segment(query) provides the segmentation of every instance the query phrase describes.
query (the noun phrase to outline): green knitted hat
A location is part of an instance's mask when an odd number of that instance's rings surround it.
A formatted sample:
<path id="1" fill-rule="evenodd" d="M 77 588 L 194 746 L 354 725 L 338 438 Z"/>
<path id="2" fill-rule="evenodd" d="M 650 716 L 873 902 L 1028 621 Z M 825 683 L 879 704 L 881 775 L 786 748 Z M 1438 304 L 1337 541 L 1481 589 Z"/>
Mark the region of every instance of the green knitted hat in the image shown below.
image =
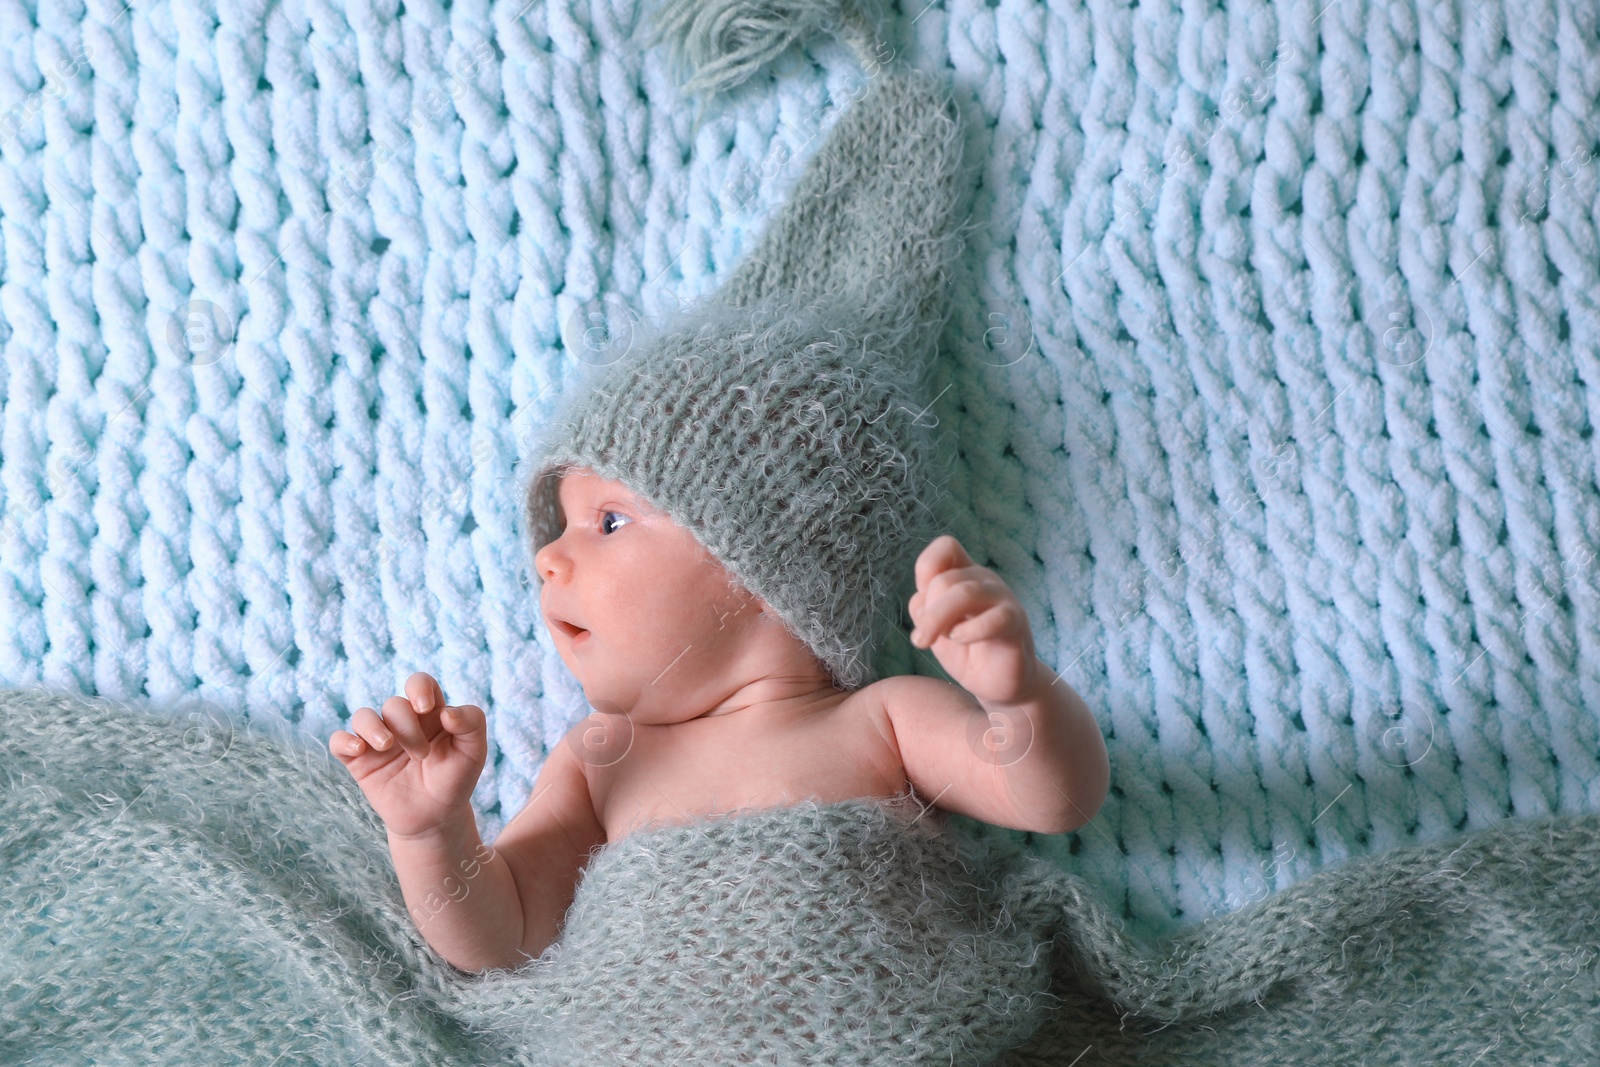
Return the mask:
<path id="1" fill-rule="evenodd" d="M 919 72 L 885 66 L 872 21 L 858 9 L 807 7 L 802 30 L 829 23 L 862 56 L 867 86 L 808 163 L 794 193 L 732 276 L 715 294 L 633 335 L 622 350 L 602 353 L 533 438 L 525 491 L 527 532 L 534 553 L 561 534 L 558 477 L 579 466 L 624 484 L 690 530 L 745 588 L 765 601 L 846 690 L 874 681 L 873 660 L 912 587 L 915 556 L 938 533 L 947 459 L 934 437 L 927 373 L 946 317 L 945 282 L 964 241 L 954 219 L 961 162 L 961 134 L 950 99 Z M 795 38 L 789 9 L 672 3 L 659 14 L 656 37 L 712 44 L 688 60 L 701 71 L 695 83 L 718 91 L 738 83 Z"/>

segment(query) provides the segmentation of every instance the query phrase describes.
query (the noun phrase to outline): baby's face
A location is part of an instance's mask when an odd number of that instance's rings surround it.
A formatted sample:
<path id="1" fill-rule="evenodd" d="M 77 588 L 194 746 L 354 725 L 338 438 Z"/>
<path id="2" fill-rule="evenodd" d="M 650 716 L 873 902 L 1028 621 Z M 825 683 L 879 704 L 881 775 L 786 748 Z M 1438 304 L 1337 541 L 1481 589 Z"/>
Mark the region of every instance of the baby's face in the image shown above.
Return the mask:
<path id="1" fill-rule="evenodd" d="M 728 570 L 685 529 L 623 485 L 580 468 L 562 477 L 558 493 L 564 525 L 562 535 L 536 552 L 535 565 L 542 579 L 540 610 L 564 661 L 583 686 L 589 703 L 600 711 L 627 711 L 636 723 L 677 723 L 704 714 L 728 699 L 751 678 L 771 669 L 774 649 L 796 644 L 761 601 L 731 579 Z"/>

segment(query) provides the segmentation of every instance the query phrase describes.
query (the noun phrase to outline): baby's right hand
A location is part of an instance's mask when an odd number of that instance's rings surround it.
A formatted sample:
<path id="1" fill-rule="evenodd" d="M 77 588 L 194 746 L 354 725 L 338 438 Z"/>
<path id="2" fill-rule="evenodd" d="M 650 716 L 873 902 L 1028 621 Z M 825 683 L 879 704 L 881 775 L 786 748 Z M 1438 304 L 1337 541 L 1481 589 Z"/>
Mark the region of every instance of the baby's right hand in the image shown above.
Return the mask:
<path id="1" fill-rule="evenodd" d="M 351 717 L 354 734 L 338 729 L 329 740 L 330 751 L 348 768 L 377 814 L 393 834 L 408 837 L 431 831 L 471 810 L 470 799 L 488 755 L 486 716 L 476 705 L 446 706 L 440 686 L 432 676 L 418 671 L 406 681 L 406 696 L 393 696 L 384 702 L 382 718 L 371 708 L 362 707 Z"/>

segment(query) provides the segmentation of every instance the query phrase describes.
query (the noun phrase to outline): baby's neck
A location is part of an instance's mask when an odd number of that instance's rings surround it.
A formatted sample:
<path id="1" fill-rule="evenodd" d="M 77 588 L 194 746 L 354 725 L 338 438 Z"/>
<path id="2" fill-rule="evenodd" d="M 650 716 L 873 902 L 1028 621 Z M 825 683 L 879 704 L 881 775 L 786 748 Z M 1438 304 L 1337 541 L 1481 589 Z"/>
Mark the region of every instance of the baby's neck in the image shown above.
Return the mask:
<path id="1" fill-rule="evenodd" d="M 763 718 L 806 713 L 835 707 L 850 696 L 850 692 L 836 688 L 828 683 L 803 685 L 796 680 L 764 679 L 759 682 L 745 686 L 695 719 L 725 718 L 740 715 Z"/>

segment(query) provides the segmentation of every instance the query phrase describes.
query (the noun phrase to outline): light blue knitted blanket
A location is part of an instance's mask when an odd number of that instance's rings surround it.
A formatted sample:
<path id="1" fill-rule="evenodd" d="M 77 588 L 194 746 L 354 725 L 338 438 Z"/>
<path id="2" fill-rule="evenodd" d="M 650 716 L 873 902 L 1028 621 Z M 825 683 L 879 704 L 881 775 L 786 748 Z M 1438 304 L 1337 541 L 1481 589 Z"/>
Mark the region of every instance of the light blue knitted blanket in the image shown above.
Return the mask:
<path id="1" fill-rule="evenodd" d="M 1597 190 L 1600 40 L 1592 3 L 1319 0 L 1175 5 L 911 3 L 891 31 L 907 63 L 949 71 L 983 175 L 932 414 L 962 443 L 957 495 L 973 507 L 957 536 L 1012 584 L 1029 610 L 1042 652 L 1086 698 L 1109 737 L 1113 794 L 1088 828 L 1032 846 L 1091 883 L 1146 933 L 1240 907 L 1346 858 L 1513 819 L 1600 810 L 1600 542 Z M 586 353 L 585 333 L 714 289 L 777 206 L 860 77 L 850 54 L 824 39 L 700 114 L 683 101 L 661 55 L 630 42 L 640 9 L 628 2 L 68 3 L 0 6 L 0 682 L 166 702 L 191 696 L 321 741 L 420 668 L 437 674 L 451 700 L 488 707 L 495 751 L 475 799 L 488 840 L 526 801 L 547 745 L 586 710 L 536 615 L 517 532 L 517 440 L 552 408 Z M 902 641 L 886 670 L 938 670 Z"/>

